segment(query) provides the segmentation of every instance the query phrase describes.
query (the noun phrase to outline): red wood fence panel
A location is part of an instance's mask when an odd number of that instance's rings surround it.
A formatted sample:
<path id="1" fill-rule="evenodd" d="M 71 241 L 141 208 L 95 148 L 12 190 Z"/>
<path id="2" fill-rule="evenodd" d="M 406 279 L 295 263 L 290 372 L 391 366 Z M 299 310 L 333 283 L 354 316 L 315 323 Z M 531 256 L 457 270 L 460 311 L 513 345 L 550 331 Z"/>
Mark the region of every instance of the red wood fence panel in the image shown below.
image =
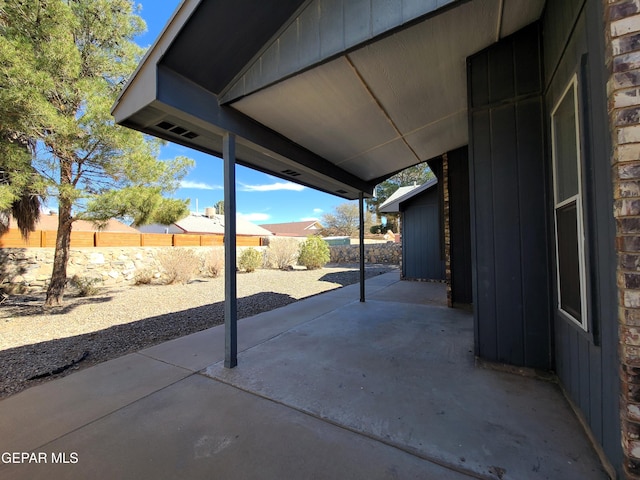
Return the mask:
<path id="1" fill-rule="evenodd" d="M 237 246 L 251 247 L 260 246 L 261 244 L 261 237 L 245 236 L 237 236 L 236 242 Z"/>
<path id="2" fill-rule="evenodd" d="M 201 235 L 185 234 L 175 234 L 174 237 L 174 241 L 173 243 L 175 247 L 182 246 L 200 246 L 201 241 L 200 239 Z"/>
<path id="3" fill-rule="evenodd" d="M 0 247 L 5 248 L 19 248 L 40 247 L 41 243 L 41 231 L 31 232 L 27 239 L 22 238 L 19 230 L 15 229 L 10 229 L 9 231 L 0 237 Z"/>
<path id="4" fill-rule="evenodd" d="M 95 244 L 96 247 L 128 247 L 130 246 L 139 247 L 141 243 L 140 234 L 132 233 L 104 232 L 96 232 L 95 235 L 96 239 Z"/>
<path id="5" fill-rule="evenodd" d="M 96 246 L 95 241 L 95 232 L 76 231 L 75 233 L 72 229 L 70 240 L 70 247 L 77 247 L 88 248 Z M 47 247 L 55 247 L 56 235 L 56 231 L 45 231 L 47 241 L 40 246 Z"/>
<path id="6" fill-rule="evenodd" d="M 150 246 L 157 247 L 169 247 L 173 246 L 173 234 L 161 234 L 145 233 L 141 235 L 141 246 L 145 246 L 150 247 Z"/>
<path id="7" fill-rule="evenodd" d="M 219 234 L 207 235 L 183 234 L 142 234 L 115 232 L 97 232 L 71 231 L 71 237 L 70 246 L 78 248 L 103 247 L 134 247 L 143 246 L 166 247 L 174 246 L 179 247 L 188 246 L 192 247 L 201 246 L 224 246 L 224 236 Z M 5 234 L 0 237 L 0 248 L 14 248 L 55 247 L 56 231 L 37 231 L 31 232 L 27 240 L 23 239 L 17 229 L 11 229 Z M 262 246 L 262 237 L 240 235 L 236 237 L 237 246 L 243 247 L 250 246 Z"/>

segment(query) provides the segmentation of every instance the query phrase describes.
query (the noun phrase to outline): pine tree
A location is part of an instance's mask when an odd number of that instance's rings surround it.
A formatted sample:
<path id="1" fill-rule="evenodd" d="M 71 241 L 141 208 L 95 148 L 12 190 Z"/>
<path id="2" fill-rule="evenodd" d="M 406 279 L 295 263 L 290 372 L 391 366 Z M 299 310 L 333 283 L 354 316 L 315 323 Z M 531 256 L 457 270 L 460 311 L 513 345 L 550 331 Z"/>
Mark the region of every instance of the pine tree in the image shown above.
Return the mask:
<path id="1" fill-rule="evenodd" d="M 125 81 L 134 70 L 143 52 L 132 39 L 146 27 L 131 0 L 2 0 L 0 4 L 0 109 L 3 121 L 0 137 L 0 152 L 6 148 L 13 149 L 10 138 L 24 138 L 31 147 L 30 160 L 3 185 L 9 185 L 29 174 L 46 184 L 49 195 L 57 200 L 59 217 L 52 277 L 47 291 L 46 306 L 61 304 L 64 291 L 72 225 L 75 219 L 88 219 L 100 224 L 112 217 L 129 217 L 137 224 L 154 222 L 171 223 L 188 212 L 187 201 L 165 198 L 174 191 L 192 164 L 191 160 L 181 157 L 168 161 L 157 160 L 161 141 L 148 138 L 138 132 L 115 125 L 109 111 Z M 7 207 L 9 194 L 5 194 L 0 210 Z"/>

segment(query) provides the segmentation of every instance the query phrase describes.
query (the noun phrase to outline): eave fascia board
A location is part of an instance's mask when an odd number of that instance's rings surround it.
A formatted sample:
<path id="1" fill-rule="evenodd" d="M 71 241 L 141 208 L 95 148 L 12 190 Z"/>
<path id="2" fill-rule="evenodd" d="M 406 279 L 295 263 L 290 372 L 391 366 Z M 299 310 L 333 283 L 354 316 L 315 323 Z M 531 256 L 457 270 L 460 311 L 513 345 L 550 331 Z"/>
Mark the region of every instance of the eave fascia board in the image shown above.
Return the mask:
<path id="1" fill-rule="evenodd" d="M 130 98 L 135 96 L 132 91 L 138 92 L 142 90 L 155 94 L 156 87 L 155 70 L 165 52 L 169 49 L 173 42 L 202 0 L 182 0 L 175 10 L 160 34 L 146 52 L 136 68 L 125 84 L 111 109 L 111 113 L 118 123 L 131 115 L 131 111 L 135 109 L 135 99 Z"/>

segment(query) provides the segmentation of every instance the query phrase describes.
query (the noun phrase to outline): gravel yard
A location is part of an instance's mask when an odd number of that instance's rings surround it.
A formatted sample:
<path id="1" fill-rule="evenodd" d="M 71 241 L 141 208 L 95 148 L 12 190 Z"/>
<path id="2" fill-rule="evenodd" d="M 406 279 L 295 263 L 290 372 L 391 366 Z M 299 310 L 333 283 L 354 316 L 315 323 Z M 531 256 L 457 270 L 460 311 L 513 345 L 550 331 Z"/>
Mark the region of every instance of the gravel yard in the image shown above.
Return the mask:
<path id="1" fill-rule="evenodd" d="M 199 279 L 185 285 L 152 285 L 132 286 L 116 289 L 101 289 L 99 295 L 83 298 L 66 295 L 65 306 L 47 310 L 43 309 L 44 295 L 11 295 L 0 307 L 0 363 L 4 372 L 0 379 L 0 398 L 6 397 L 41 382 L 60 377 L 83 368 L 175 338 L 193 333 L 223 323 L 224 278 Z M 250 274 L 238 273 L 238 317 L 242 318 L 283 306 L 309 296 L 358 282 L 360 276 L 356 265 L 336 265 L 317 270 L 258 270 Z M 366 278 L 398 269 L 388 265 L 367 265 Z"/>

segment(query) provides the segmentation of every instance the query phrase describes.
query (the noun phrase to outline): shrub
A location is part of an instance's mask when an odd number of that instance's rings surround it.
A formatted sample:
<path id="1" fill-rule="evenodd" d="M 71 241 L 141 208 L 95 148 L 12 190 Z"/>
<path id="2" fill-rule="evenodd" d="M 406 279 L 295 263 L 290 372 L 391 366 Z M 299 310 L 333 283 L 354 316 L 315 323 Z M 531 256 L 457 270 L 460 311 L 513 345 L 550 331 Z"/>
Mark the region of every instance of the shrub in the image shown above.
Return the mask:
<path id="1" fill-rule="evenodd" d="M 136 272 L 134 277 L 134 281 L 135 285 L 147 285 L 151 283 L 153 279 L 154 275 L 152 270 L 147 268 Z"/>
<path id="2" fill-rule="evenodd" d="M 205 272 L 211 277 L 215 278 L 219 276 L 222 272 L 224 268 L 224 251 L 218 248 L 214 248 L 208 255 L 205 259 Z"/>
<path id="3" fill-rule="evenodd" d="M 200 265 L 200 258 L 191 250 L 178 247 L 170 250 L 165 250 L 158 255 L 158 261 L 164 273 L 167 284 L 186 283 L 190 281 L 194 276 Z"/>
<path id="4" fill-rule="evenodd" d="M 309 270 L 321 268 L 330 260 L 330 251 L 326 242 L 321 238 L 317 236 L 310 236 L 301 244 L 298 259 L 298 264 L 304 266 Z"/>
<path id="5" fill-rule="evenodd" d="M 370 233 L 375 234 L 384 234 L 388 231 L 390 230 L 394 232 L 398 231 L 397 230 L 397 227 L 396 223 L 388 219 L 386 224 L 374 225 L 370 227 Z"/>
<path id="6" fill-rule="evenodd" d="M 299 242 L 292 238 L 276 238 L 270 240 L 267 252 L 267 259 L 270 266 L 280 269 L 285 269 L 296 264 L 297 262 L 299 250 Z"/>
<path id="7" fill-rule="evenodd" d="M 251 247 L 244 250 L 240 256 L 239 261 L 239 265 L 240 269 L 244 270 L 248 273 L 253 272 L 262 265 L 263 261 L 262 255 L 259 251 Z"/>
<path id="8" fill-rule="evenodd" d="M 98 283 L 101 283 L 101 279 L 93 277 L 81 277 L 77 275 L 74 275 L 71 280 L 72 285 L 78 289 L 78 297 L 86 297 L 96 295 L 99 291 Z"/>

